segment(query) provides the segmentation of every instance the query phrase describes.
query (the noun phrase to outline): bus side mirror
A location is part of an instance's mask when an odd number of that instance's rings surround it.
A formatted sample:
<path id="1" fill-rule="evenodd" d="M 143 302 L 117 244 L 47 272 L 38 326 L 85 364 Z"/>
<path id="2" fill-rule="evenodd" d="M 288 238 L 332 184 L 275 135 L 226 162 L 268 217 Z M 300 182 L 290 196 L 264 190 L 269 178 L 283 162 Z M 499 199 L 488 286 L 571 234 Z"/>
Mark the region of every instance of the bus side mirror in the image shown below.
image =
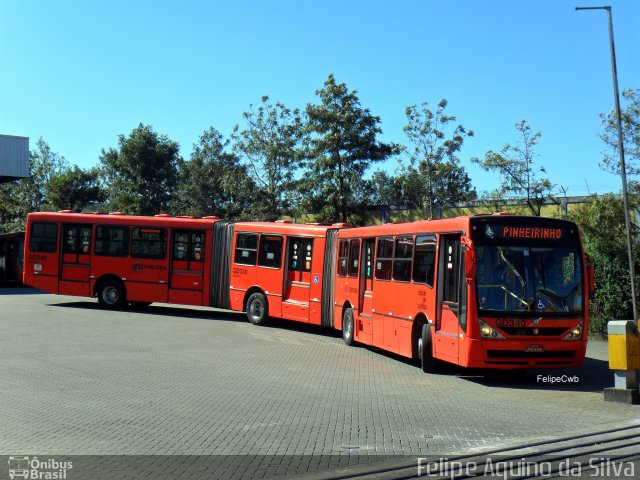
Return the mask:
<path id="1" fill-rule="evenodd" d="M 595 292 L 595 271 L 591 256 L 585 254 L 586 261 L 587 275 L 587 281 L 588 291 L 591 296 Z"/>
<path id="2" fill-rule="evenodd" d="M 463 250 L 465 271 L 465 275 L 467 283 L 469 283 L 475 278 L 476 274 L 476 269 L 475 252 L 472 241 L 468 238 L 462 237 L 461 242 L 463 246 Z"/>

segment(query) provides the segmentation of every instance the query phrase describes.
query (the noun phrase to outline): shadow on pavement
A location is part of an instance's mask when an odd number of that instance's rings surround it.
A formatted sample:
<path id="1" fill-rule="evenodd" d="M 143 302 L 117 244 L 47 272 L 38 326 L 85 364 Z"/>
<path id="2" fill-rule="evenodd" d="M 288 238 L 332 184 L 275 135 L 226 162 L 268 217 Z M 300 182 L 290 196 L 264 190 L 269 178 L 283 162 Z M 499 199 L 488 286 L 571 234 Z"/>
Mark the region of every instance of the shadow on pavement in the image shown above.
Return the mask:
<path id="1" fill-rule="evenodd" d="M 613 386 L 613 375 L 609 369 L 607 361 L 590 358 L 586 358 L 582 367 L 576 368 L 552 370 L 498 371 L 477 370 L 478 376 L 470 375 L 466 373 L 460 374 L 460 378 L 482 385 L 490 387 L 522 389 L 527 390 L 566 391 L 600 393 L 605 388 Z"/>
<path id="2" fill-rule="evenodd" d="M 48 293 L 34 288 L 28 287 L 24 287 L 17 285 L 12 286 L 3 286 L 0 290 L 0 295 L 35 295 L 46 294 Z"/>
<path id="3" fill-rule="evenodd" d="M 132 307 L 118 311 L 127 311 L 150 315 L 202 319 L 204 320 L 217 321 L 247 322 L 245 315 L 241 313 L 213 310 L 198 310 L 180 307 L 151 305 L 144 307 Z M 69 302 L 48 304 L 48 306 L 79 309 L 107 311 L 101 307 L 97 301 L 79 301 L 75 302 Z"/>

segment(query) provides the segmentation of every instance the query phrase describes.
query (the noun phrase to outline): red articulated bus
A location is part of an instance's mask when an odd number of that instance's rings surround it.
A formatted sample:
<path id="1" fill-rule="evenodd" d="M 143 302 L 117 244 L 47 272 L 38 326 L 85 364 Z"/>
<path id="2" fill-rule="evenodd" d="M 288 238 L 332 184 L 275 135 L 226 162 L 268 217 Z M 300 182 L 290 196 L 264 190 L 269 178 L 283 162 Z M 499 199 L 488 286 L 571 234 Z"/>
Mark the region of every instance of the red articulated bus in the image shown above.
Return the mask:
<path id="1" fill-rule="evenodd" d="M 335 238 L 339 229 L 346 225 L 293 224 L 286 221 L 274 222 L 242 222 L 233 224 L 233 241 L 229 295 L 229 309 L 246 312 L 250 322 L 261 325 L 268 317 L 287 319 L 309 323 L 330 326 L 331 306 L 330 302 L 333 271 L 332 252 Z"/>
<path id="2" fill-rule="evenodd" d="M 187 217 L 177 218 L 161 215 L 150 217 L 126 216 L 117 212 L 109 214 L 83 214 L 65 211 L 58 213 L 33 213 L 28 215 L 25 245 L 25 262 L 24 283 L 54 294 L 91 297 L 95 295 L 104 307 L 119 308 L 129 302 L 135 305 L 143 305 L 155 302 L 195 305 L 207 304 L 212 292 L 211 284 L 213 231 L 218 219 L 214 217 L 201 219 Z"/>
<path id="3" fill-rule="evenodd" d="M 342 329 L 344 341 L 349 345 L 356 341 L 412 358 L 420 358 L 424 371 L 432 371 L 438 359 L 461 366 L 506 369 L 569 367 L 581 365 L 585 356 L 588 327 L 588 296 L 593 285 L 593 268 L 587 265 L 576 225 L 571 222 L 547 218 L 494 214 L 340 230 L 338 237 L 338 260 L 335 284 L 335 327 Z"/>
<path id="4" fill-rule="evenodd" d="M 588 327 L 588 296 L 593 287 L 593 270 L 586 261 L 576 224 L 562 220 L 499 214 L 354 228 L 341 224 L 328 225 L 281 222 L 230 222 L 211 217 L 200 219 L 162 216 L 142 217 L 64 213 L 29 214 L 25 250 L 25 283 L 53 293 L 97 297 L 102 305 L 110 307 L 157 302 L 208 306 L 246 312 L 250 322 L 260 326 L 270 317 L 316 324 L 341 330 L 347 346 L 357 342 L 420 360 L 424 371 L 432 371 L 439 360 L 467 367 L 510 369 L 577 367 L 584 361 Z"/>

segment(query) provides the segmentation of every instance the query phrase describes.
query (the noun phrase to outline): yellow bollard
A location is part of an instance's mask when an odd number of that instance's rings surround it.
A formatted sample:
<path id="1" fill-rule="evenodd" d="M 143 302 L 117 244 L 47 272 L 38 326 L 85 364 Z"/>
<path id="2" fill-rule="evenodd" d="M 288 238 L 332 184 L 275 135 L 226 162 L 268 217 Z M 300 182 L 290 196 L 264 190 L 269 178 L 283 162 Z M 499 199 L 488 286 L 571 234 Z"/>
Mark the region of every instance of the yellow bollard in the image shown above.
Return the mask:
<path id="1" fill-rule="evenodd" d="M 609 321 L 607 326 L 608 338 L 609 368 L 614 371 L 614 388 L 605 388 L 604 393 L 605 400 L 627 403 L 639 403 L 638 378 L 638 369 L 640 369 L 640 340 L 636 323 L 631 320 Z"/>

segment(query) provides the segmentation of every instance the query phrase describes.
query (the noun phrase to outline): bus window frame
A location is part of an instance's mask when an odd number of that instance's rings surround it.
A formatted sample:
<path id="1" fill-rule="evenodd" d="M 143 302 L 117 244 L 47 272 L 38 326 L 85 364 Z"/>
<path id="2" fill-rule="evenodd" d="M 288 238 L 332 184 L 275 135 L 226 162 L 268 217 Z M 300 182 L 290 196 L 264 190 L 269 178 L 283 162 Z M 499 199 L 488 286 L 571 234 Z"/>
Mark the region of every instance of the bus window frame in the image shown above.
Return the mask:
<path id="1" fill-rule="evenodd" d="M 125 258 L 130 258 L 130 249 L 131 227 L 128 225 L 97 224 L 96 224 L 94 233 L 93 252 L 94 255 L 100 257 Z M 103 228 L 109 231 L 117 229 L 122 229 L 126 234 L 122 241 L 125 248 L 125 253 L 122 255 L 113 254 L 101 252 L 97 252 L 98 229 Z M 110 238 L 107 241 L 110 247 L 111 240 Z M 101 242 L 105 242 L 103 238 Z"/>
<path id="2" fill-rule="evenodd" d="M 168 233 L 166 228 L 162 227 L 145 226 L 132 226 L 130 232 L 130 245 L 129 254 L 130 258 L 138 259 L 161 260 L 165 260 L 167 257 Z M 134 255 L 133 248 L 134 242 L 142 243 L 149 240 L 135 239 L 133 233 L 136 229 L 140 230 L 145 229 L 158 230 L 163 238 L 158 241 L 152 241 L 161 243 L 162 247 L 162 256 L 156 255 L 139 255 L 141 254 Z M 140 232 L 144 234 L 148 232 Z"/>
<path id="3" fill-rule="evenodd" d="M 340 239 L 338 246 L 338 253 L 336 273 L 336 277 L 347 278 L 348 266 L 349 241 L 349 239 Z M 341 249 L 344 244 L 345 246 L 345 251 L 347 255 L 342 257 L 340 255 Z M 344 273 L 339 273 L 341 272 L 342 260 L 345 260 L 344 269 Z"/>
<path id="4" fill-rule="evenodd" d="M 233 260 L 235 265 L 253 266 L 253 267 L 257 266 L 258 255 L 259 239 L 260 235 L 256 232 L 237 232 L 235 236 L 234 243 L 234 247 Z M 246 236 L 256 236 L 256 248 L 252 249 L 243 247 L 238 247 L 238 240 L 241 235 Z M 245 251 L 254 252 L 254 258 L 253 263 L 249 263 L 245 262 L 243 263 L 238 261 L 238 251 Z M 240 255 L 240 259 L 242 258 Z"/>
<path id="5" fill-rule="evenodd" d="M 425 285 L 431 289 L 435 288 L 437 274 L 438 260 L 438 239 L 436 234 L 432 233 L 416 233 L 414 239 L 414 246 L 412 264 L 412 268 L 411 283 L 414 283 L 418 285 Z M 433 280 L 432 284 L 429 284 L 428 281 L 423 282 L 415 280 L 414 276 L 415 264 L 415 260 L 417 248 L 417 241 L 418 237 L 430 237 L 433 239 L 434 253 L 434 258 L 431 270 L 433 275 Z M 428 273 L 427 278 L 428 280 Z"/>
<path id="6" fill-rule="evenodd" d="M 361 262 L 360 253 L 362 243 L 361 238 L 351 238 L 349 242 L 348 260 L 347 271 L 347 277 L 352 278 L 359 278 L 360 260 Z M 352 253 L 354 249 L 352 245 L 357 243 L 357 247 L 355 250 L 358 256 L 357 261 L 358 262 L 355 267 L 355 271 L 353 274 L 351 273 L 352 269 Z"/>
<path id="7" fill-rule="evenodd" d="M 283 265 L 283 253 L 285 246 L 285 241 L 283 235 L 271 234 L 260 234 L 258 240 L 258 245 L 256 261 L 256 265 L 260 268 L 268 269 L 273 270 L 281 270 Z M 261 247 L 264 236 L 265 237 L 280 238 L 280 243 L 279 264 L 276 268 L 276 266 L 261 265 Z"/>
<path id="8" fill-rule="evenodd" d="M 380 281 L 391 282 L 393 275 L 393 264 L 394 254 L 395 236 L 381 236 L 376 238 L 376 247 L 374 261 L 376 268 L 374 268 L 374 281 Z M 382 278 L 377 276 L 377 263 L 380 259 L 385 260 L 390 260 L 391 262 L 389 273 L 389 278 Z M 391 240 L 392 245 L 391 252 L 391 257 L 378 257 L 378 248 L 381 240 Z"/>
<path id="9" fill-rule="evenodd" d="M 415 240 L 414 236 L 410 234 L 405 235 L 398 235 L 394 237 L 393 256 L 392 268 L 391 275 L 391 279 L 395 282 L 411 284 L 412 282 L 413 264 Z M 410 239 L 412 251 L 411 257 L 408 259 L 403 257 L 399 262 L 410 262 L 409 273 L 408 280 L 400 280 L 395 278 L 396 250 L 397 242 L 403 239 Z"/>
<path id="10" fill-rule="evenodd" d="M 37 221 L 32 223 L 29 227 L 30 231 L 29 244 L 29 251 L 32 253 L 58 253 L 59 249 L 60 224 L 57 222 L 45 222 Z M 34 250 L 33 245 L 34 231 L 35 225 L 53 225 L 55 228 L 55 240 L 53 244 L 54 248 L 51 250 Z M 46 238 L 43 236 L 36 236 L 36 238 Z M 47 242 L 38 242 L 41 243 L 52 243 L 51 240 Z"/>

